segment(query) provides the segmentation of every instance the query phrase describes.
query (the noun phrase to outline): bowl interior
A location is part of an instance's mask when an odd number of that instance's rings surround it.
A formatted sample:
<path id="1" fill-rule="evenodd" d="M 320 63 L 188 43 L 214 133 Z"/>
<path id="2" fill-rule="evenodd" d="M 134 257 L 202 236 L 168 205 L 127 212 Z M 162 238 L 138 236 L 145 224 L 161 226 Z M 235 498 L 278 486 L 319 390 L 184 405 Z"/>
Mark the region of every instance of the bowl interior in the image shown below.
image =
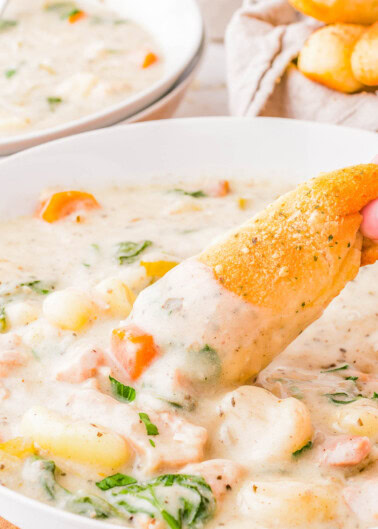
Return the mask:
<path id="1" fill-rule="evenodd" d="M 265 179 L 284 180 L 294 184 L 307 179 L 322 171 L 327 171 L 348 165 L 369 162 L 377 152 L 378 143 L 376 135 L 372 133 L 329 125 L 270 118 L 241 119 L 231 118 L 198 118 L 145 123 L 113 128 L 79 135 L 34 148 L 0 162 L 0 179 L 3 187 L 0 196 L 0 214 L 3 219 L 33 211 L 40 192 L 44 187 L 55 186 L 99 190 L 97 196 L 101 200 L 101 188 L 112 185 L 143 184 L 159 181 L 175 182 L 179 179 L 190 183 L 191 179 L 199 177 Z M 0 488 L 0 511 L 5 518 L 25 529 L 106 529 L 114 526 L 54 509 L 6 489 Z"/>

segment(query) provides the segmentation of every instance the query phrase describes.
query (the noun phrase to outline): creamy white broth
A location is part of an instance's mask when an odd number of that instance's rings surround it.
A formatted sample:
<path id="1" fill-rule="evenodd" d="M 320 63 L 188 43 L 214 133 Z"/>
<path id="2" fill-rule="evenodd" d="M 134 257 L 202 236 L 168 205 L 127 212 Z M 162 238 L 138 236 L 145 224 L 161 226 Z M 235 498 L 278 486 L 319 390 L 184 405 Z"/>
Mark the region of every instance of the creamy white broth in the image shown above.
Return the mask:
<path id="1" fill-rule="evenodd" d="M 11 365 L 2 375 L 0 435 L 3 442 L 24 435 L 23 416 L 36 404 L 75 421 L 96 424 L 133 441 L 130 460 L 113 471 L 71 461 L 46 450 L 38 450 L 40 457 L 54 461 L 64 475 L 57 474 L 59 483 L 72 492 L 80 491 L 109 499 L 110 491 L 102 492 L 94 483 L 117 471 L 143 481 L 168 472 L 194 474 L 202 473 L 195 464 L 216 459 L 227 459 L 235 466 L 214 476 L 211 486 L 224 486 L 214 517 L 206 523 L 207 527 L 256 528 L 320 527 L 373 528 L 372 518 L 365 506 L 363 516 L 353 512 L 343 499 L 343 491 L 367 483 L 375 484 L 378 476 L 376 459 L 378 431 L 370 429 L 371 451 L 361 463 L 344 468 L 320 464 L 324 443 L 332 436 L 351 433 L 345 430 L 345 411 L 365 405 L 377 419 L 377 401 L 371 398 L 377 390 L 377 323 L 376 300 L 377 268 L 366 267 L 329 307 L 324 314 L 258 376 L 256 383 L 276 395 L 256 393 L 253 408 L 234 385 L 204 389 L 193 406 L 178 408 L 169 404 L 163 393 L 168 385 L 164 365 L 152 364 L 151 373 L 155 378 L 162 377 L 156 392 L 136 382 L 137 398 L 131 403 L 119 403 L 112 398 L 108 374 L 128 384 L 109 353 L 111 332 L 123 318 L 110 315 L 96 286 L 109 276 L 121 279 L 137 294 L 151 282 L 140 261 L 180 261 L 197 253 L 227 229 L 242 222 L 287 189 L 264 182 L 255 183 L 232 180 L 230 195 L 215 198 L 186 196 L 172 188 L 194 191 L 213 187 L 209 182 L 178 183 L 173 186 L 114 189 L 95 192 L 102 209 L 81 211 L 52 224 L 30 217 L 5 222 L 0 227 L 0 244 L 2 259 L 0 266 L 2 301 L 7 326 L 0 336 L 0 355 L 12 345 L 25 365 Z M 63 330 L 46 319 L 42 307 L 49 295 L 35 292 L 32 287 L 18 285 L 37 281 L 33 288 L 60 291 L 74 286 L 96 303 L 97 309 L 90 323 L 79 331 Z M 72 511 L 72 506 L 58 493 L 54 501 L 48 498 L 39 484 L 39 469 L 27 458 L 11 457 L 4 452 L 0 474 L 1 484 L 33 497 Z M 312 447 L 295 456 L 282 454 L 286 431 L 292 427 L 291 411 L 304 404 L 309 409 L 313 426 Z M 82 350 L 102 350 L 107 357 L 92 378 L 74 384 L 55 378 Z M 116 256 L 119 241 L 152 241 L 133 263 L 121 265 Z M 37 320 L 19 326 L 14 304 L 31 303 Z M 129 519 L 110 518 L 113 522 L 145 527 L 156 526 L 150 519 L 130 514 Z M 137 417 L 139 412 L 148 413 L 151 422 L 159 426 L 159 435 L 149 436 Z M 335 404 L 324 394 L 346 393 L 351 404 Z M 166 500 L 173 511 L 182 490 L 177 486 Z M 245 209 L 240 208 L 239 197 L 246 198 Z M 321 372 L 344 366 L 340 371 Z M 362 425 L 358 437 L 365 436 Z M 159 295 L 159 282 L 154 291 Z M 368 398 L 356 398 L 359 393 Z"/>
<path id="2" fill-rule="evenodd" d="M 0 103 L 0 137 L 4 137 L 50 127 L 99 111 L 110 105 L 115 104 L 148 87 L 162 77 L 164 69 L 164 59 L 158 45 L 149 33 L 131 20 L 120 16 L 100 5 L 83 1 L 73 2 L 13 0 L 4 15 L 4 21 L 0 29 L 0 91 L 2 95 Z M 147 67 L 142 67 L 148 53 L 154 53 L 158 60 Z M 75 12 L 84 11 L 85 16 L 72 23 Z"/>

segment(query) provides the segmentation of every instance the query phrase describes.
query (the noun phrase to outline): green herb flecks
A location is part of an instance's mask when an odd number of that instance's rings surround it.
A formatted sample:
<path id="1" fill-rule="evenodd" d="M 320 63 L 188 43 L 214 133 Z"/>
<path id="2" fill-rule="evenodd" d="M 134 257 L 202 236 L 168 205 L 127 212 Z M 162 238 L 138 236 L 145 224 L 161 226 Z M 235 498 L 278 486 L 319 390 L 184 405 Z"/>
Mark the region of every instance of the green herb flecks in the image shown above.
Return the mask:
<path id="1" fill-rule="evenodd" d="M 127 402 L 131 402 L 135 400 L 136 396 L 136 390 L 129 386 L 123 384 L 114 378 L 110 376 L 109 377 L 113 394 L 118 400 Z"/>
<path id="2" fill-rule="evenodd" d="M 311 440 L 310 441 L 303 446 L 303 447 L 296 451 L 291 454 L 295 457 L 297 457 L 303 454 L 303 452 L 307 451 L 307 450 L 311 449 L 313 444 Z"/>
<path id="3" fill-rule="evenodd" d="M 213 517 L 216 507 L 216 502 L 210 487 L 202 477 L 183 474 L 166 474 L 146 482 L 139 482 L 124 486 L 111 489 L 106 492 L 107 499 L 118 510 L 128 514 L 143 513 L 148 515 L 152 519 L 159 519 L 164 520 L 170 529 L 202 529 L 206 521 Z"/>
<path id="4" fill-rule="evenodd" d="M 150 246 L 152 245 L 152 242 L 148 240 L 143 240 L 145 241 L 137 242 L 127 241 L 119 243 L 117 252 L 116 257 L 120 265 L 126 264 L 130 264 L 136 261 L 139 255 Z"/>
<path id="5" fill-rule="evenodd" d="M 151 439 L 149 439 L 149 442 L 151 446 L 155 448 L 156 446 L 155 442 Z"/>
<path id="6" fill-rule="evenodd" d="M 102 490 L 105 491 L 115 487 L 124 486 L 136 483 L 138 481 L 134 478 L 125 474 L 117 473 L 106 478 L 96 483 L 96 486 Z"/>
<path id="7" fill-rule="evenodd" d="M 4 333 L 6 331 L 7 325 L 7 321 L 5 309 L 4 305 L 3 304 L 0 308 L 0 333 Z"/>
<path id="8" fill-rule="evenodd" d="M 372 398 L 373 399 L 377 399 L 378 401 L 378 393 L 376 392 L 374 392 Z"/>
<path id="9" fill-rule="evenodd" d="M 200 190 L 195 191 L 191 192 L 184 190 L 180 188 L 176 188 L 171 191 L 171 192 L 181 194 L 186 196 L 190 196 L 193 198 L 202 198 L 207 197 L 207 195 L 204 191 Z"/>
<path id="10" fill-rule="evenodd" d="M 51 283 L 44 282 L 40 280 L 33 280 L 33 281 L 22 283 L 21 282 L 20 287 L 27 287 L 31 289 L 36 293 L 42 295 L 46 295 L 52 292 L 55 288 L 55 286 Z"/>
<path id="11" fill-rule="evenodd" d="M 17 72 L 17 70 L 15 69 L 9 69 L 4 72 L 4 76 L 8 79 L 11 79 Z"/>
<path id="12" fill-rule="evenodd" d="M 322 370 L 321 373 L 328 373 L 335 372 L 339 371 L 346 370 L 350 367 L 348 366 L 350 365 L 346 364 L 339 367 L 337 367 L 330 369 L 326 370 Z"/>
<path id="13" fill-rule="evenodd" d="M 44 9 L 49 12 L 53 12 L 59 15 L 61 19 L 65 19 L 69 17 L 73 11 L 77 10 L 77 5 L 73 2 L 59 2 L 53 3 L 55 2 L 51 3 L 48 3 L 45 7 Z"/>
<path id="14" fill-rule="evenodd" d="M 62 98 L 58 97 L 50 96 L 51 97 L 47 97 L 46 99 L 50 107 L 51 112 L 52 111 L 55 111 L 56 107 L 63 102 Z"/>
<path id="15" fill-rule="evenodd" d="M 0 32 L 4 32 L 14 27 L 18 24 L 18 21 L 14 20 L 6 19 L 0 19 Z"/>
<path id="16" fill-rule="evenodd" d="M 148 435 L 152 435 L 154 436 L 159 434 L 159 432 L 157 426 L 151 422 L 149 417 L 148 414 L 142 412 L 138 414 L 141 420 L 144 424 L 146 428 L 146 431 Z"/>
<path id="17" fill-rule="evenodd" d="M 349 376 L 344 378 L 346 379 L 344 380 L 357 381 L 359 377 L 357 376 Z"/>

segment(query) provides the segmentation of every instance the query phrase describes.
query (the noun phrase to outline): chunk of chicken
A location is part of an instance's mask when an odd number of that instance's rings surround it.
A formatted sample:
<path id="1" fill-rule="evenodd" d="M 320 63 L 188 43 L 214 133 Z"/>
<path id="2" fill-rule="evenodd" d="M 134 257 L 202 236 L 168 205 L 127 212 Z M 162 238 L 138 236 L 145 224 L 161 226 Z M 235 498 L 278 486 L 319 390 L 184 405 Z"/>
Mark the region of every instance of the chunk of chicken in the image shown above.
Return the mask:
<path id="1" fill-rule="evenodd" d="M 13 369 L 25 365 L 29 357 L 26 351 L 26 348 L 20 336 L 14 333 L 7 333 L 0 336 L 0 377 L 7 377 Z"/>
<path id="2" fill-rule="evenodd" d="M 321 452 L 320 462 L 324 464 L 334 466 L 351 466 L 356 465 L 363 461 L 369 454 L 371 449 L 371 443 L 368 437 L 354 436 L 339 436 L 328 439 L 320 448 Z"/>
<path id="3" fill-rule="evenodd" d="M 73 384 L 82 382 L 96 375 L 98 367 L 104 364 L 104 355 L 101 350 L 94 348 L 80 348 L 76 347 L 68 354 L 67 358 L 64 358 L 61 364 L 58 368 L 55 375 L 57 381 L 61 381 L 68 382 Z"/>
<path id="4" fill-rule="evenodd" d="M 309 412 L 305 405 L 295 398 L 279 399 L 265 389 L 252 386 L 242 386 L 224 397 L 219 408 L 221 419 L 221 425 L 215 437 L 216 441 L 227 450 L 232 450 L 233 458 L 241 463 L 248 465 L 266 462 L 282 462 L 290 460 L 293 453 L 303 447 L 311 438 L 313 432 Z"/>
<path id="5" fill-rule="evenodd" d="M 378 479 L 374 479 L 356 483 L 344 489 L 343 494 L 343 498 L 348 506 L 360 520 L 371 526 L 378 524 Z"/>
<path id="6" fill-rule="evenodd" d="M 139 416 L 139 410 L 132 405 L 121 403 L 93 389 L 84 389 L 73 394 L 65 407 L 65 413 L 76 419 L 87 420 L 101 426 L 111 429 L 125 438 L 134 449 L 138 457 L 142 459 L 144 470 L 148 473 L 163 467 L 175 468 L 184 466 L 189 463 L 201 461 L 203 457 L 203 453 L 207 438 L 207 432 L 205 428 L 194 425 L 173 413 L 142 410 L 148 414 L 150 421 L 157 427 L 159 434 L 152 437 L 147 434 L 146 428 Z M 152 439 L 154 446 L 150 443 Z"/>
<path id="7" fill-rule="evenodd" d="M 182 469 L 182 473 L 202 476 L 211 488 L 214 495 L 218 501 L 221 500 L 226 493 L 235 487 L 244 473 L 244 470 L 242 466 L 232 461 L 224 459 L 214 459 L 195 464 L 188 465 Z"/>

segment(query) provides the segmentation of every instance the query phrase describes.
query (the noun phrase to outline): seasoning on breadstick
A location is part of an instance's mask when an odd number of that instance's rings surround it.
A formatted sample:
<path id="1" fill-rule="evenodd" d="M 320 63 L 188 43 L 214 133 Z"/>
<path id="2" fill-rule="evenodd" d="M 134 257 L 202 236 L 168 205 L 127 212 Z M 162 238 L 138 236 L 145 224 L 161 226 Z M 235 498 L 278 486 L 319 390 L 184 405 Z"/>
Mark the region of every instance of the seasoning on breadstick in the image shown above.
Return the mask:
<path id="1" fill-rule="evenodd" d="M 312 17 L 327 23 L 341 22 L 363 24 L 372 24 L 378 20 L 378 3 L 374 0 L 289 0 L 289 3 L 295 8 L 304 14 Z"/>
<path id="2" fill-rule="evenodd" d="M 323 174 L 281 197 L 263 211 L 219 240 L 196 257 L 185 261 L 166 274 L 163 278 L 140 294 L 129 317 L 120 328 L 113 331 L 112 352 L 128 378 L 159 395 L 183 405 L 206 388 L 243 382 L 260 371 L 310 324 L 319 317 L 331 301 L 358 272 L 361 265 L 372 263 L 378 258 L 378 245 L 360 235 L 361 209 L 378 196 L 378 164 L 365 164 Z"/>

